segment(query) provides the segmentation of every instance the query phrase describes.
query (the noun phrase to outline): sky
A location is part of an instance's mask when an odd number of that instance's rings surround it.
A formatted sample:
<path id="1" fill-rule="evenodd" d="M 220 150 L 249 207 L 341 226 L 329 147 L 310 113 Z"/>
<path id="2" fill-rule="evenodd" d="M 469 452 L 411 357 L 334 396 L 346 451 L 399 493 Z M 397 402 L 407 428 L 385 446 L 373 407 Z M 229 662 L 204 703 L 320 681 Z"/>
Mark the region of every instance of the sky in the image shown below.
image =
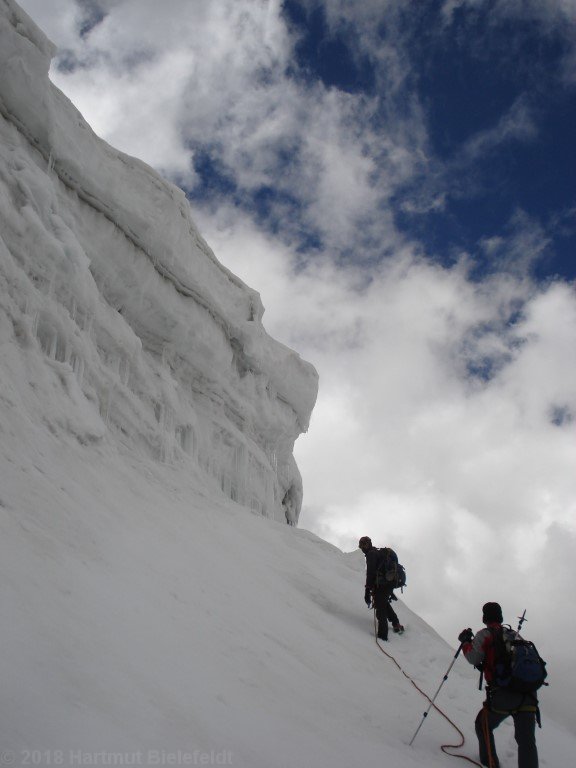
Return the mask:
<path id="1" fill-rule="evenodd" d="M 407 603 L 450 640 L 465 626 L 479 624 L 481 603 L 497 599 L 511 622 L 526 607 L 532 633 L 561 624 L 564 633 L 576 632 L 576 617 L 563 609 L 576 584 L 576 330 L 575 259 L 576 2 L 572 0 L 301 0 L 83 0 L 20 0 L 21 5 L 60 48 L 50 74 L 99 135 L 118 148 L 144 160 L 187 191 L 198 226 L 220 260 L 263 296 L 266 330 L 317 366 L 321 388 L 309 432 L 295 447 L 306 493 L 300 524 L 350 552 L 362 534 L 395 548 L 408 571 Z M 576 683 L 563 675 L 557 686 Z"/>

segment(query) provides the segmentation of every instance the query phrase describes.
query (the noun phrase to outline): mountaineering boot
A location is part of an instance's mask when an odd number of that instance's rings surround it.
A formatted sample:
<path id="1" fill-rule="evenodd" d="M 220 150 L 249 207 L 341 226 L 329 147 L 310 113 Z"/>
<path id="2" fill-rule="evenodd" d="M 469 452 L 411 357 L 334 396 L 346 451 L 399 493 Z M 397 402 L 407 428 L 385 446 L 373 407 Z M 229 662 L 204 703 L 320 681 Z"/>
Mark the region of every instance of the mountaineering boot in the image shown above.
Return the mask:
<path id="1" fill-rule="evenodd" d="M 400 624 L 398 624 L 393 626 L 393 630 L 395 633 L 402 634 L 404 631 L 404 626 Z"/>

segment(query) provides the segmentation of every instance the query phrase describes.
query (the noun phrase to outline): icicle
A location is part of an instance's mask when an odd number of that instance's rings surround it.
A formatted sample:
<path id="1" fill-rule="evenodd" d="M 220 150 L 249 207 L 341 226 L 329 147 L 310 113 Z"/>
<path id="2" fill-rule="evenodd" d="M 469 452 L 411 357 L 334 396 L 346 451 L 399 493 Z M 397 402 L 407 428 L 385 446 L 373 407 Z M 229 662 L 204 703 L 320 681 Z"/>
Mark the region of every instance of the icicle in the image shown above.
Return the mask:
<path id="1" fill-rule="evenodd" d="M 53 332 L 51 337 L 48 355 L 51 359 L 56 359 L 56 354 L 58 338 L 57 333 Z"/>

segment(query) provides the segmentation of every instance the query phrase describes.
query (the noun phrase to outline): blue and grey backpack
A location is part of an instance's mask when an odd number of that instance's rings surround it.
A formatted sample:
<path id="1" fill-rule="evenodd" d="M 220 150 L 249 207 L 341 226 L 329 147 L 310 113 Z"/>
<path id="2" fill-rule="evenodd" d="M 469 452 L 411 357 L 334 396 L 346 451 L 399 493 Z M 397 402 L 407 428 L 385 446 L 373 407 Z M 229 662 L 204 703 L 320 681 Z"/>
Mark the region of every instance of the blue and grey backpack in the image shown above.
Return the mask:
<path id="1" fill-rule="evenodd" d="M 544 684 L 547 676 L 546 664 L 540 656 L 534 644 L 530 641 L 525 640 L 509 626 L 503 626 L 500 630 L 491 630 L 493 634 L 495 650 L 495 670 L 494 681 L 497 686 L 521 693 L 534 693 Z"/>

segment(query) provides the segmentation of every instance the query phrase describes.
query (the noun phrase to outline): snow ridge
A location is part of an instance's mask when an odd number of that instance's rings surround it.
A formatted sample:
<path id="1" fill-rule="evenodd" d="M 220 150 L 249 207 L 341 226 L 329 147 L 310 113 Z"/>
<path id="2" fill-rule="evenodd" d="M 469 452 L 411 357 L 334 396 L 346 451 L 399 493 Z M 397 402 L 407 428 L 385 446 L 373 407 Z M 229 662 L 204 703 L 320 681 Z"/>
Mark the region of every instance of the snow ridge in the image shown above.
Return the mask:
<path id="1" fill-rule="evenodd" d="M 108 433 L 165 461 L 186 461 L 211 476 L 226 495 L 261 514 L 296 524 L 302 499 L 301 479 L 292 455 L 294 440 L 307 428 L 317 392 L 317 373 L 294 352 L 270 338 L 262 326 L 263 308 L 258 294 L 220 264 L 196 229 L 184 194 L 140 161 L 117 151 L 96 136 L 66 97 L 48 81 L 48 70 L 55 48 L 12 0 L 0 0 L 1 64 L 3 75 L 0 87 L 2 205 L 3 275 L 17 308 L 4 307 L 13 325 L 28 329 L 28 344 L 37 343 L 73 398 L 77 417 L 73 431 L 83 440 L 101 439 Z"/>

